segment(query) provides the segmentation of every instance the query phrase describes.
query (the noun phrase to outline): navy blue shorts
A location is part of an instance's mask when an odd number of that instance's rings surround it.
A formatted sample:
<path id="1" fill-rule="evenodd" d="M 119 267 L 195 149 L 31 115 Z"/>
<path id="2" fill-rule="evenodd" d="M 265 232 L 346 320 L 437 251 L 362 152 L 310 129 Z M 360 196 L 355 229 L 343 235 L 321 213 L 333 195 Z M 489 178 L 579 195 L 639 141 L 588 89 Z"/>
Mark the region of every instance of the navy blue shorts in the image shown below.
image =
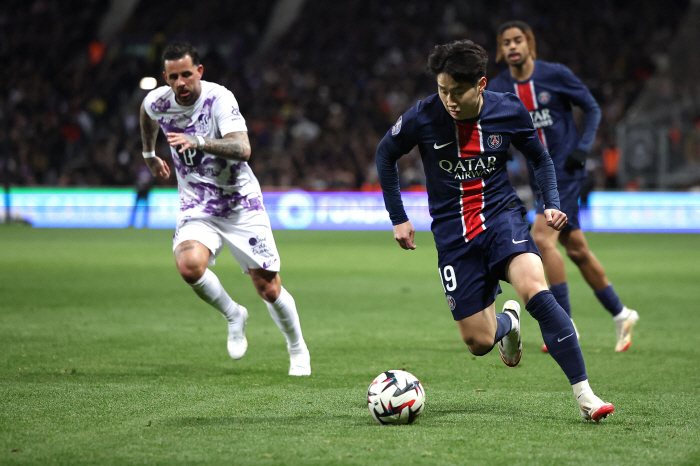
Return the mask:
<path id="1" fill-rule="evenodd" d="M 579 212 L 579 199 L 581 190 L 585 179 L 560 182 L 558 184 L 558 189 L 560 200 L 561 211 L 567 215 L 568 221 L 567 225 L 563 230 L 571 229 L 575 230 L 580 229 Z M 536 197 L 536 214 L 544 214 L 544 199 L 539 189 L 533 185 L 533 192 Z"/>
<path id="2" fill-rule="evenodd" d="M 487 229 L 459 248 L 446 251 L 438 251 L 438 263 L 441 278 L 448 304 L 455 320 L 460 320 L 482 311 L 493 303 L 501 292 L 499 280 L 506 281 L 506 266 L 512 256 L 524 253 L 534 253 L 541 257 L 539 252 L 530 234 L 530 225 L 523 217 L 523 213 L 519 207 L 499 215 L 487 223 Z"/>

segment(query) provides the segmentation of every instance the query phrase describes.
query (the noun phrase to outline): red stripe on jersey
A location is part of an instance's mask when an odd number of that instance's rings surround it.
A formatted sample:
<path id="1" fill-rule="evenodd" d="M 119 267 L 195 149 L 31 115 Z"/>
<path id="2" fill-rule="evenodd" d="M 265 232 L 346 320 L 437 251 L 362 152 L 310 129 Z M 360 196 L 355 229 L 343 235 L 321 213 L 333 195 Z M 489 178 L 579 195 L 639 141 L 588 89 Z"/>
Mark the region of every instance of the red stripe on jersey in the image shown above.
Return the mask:
<path id="1" fill-rule="evenodd" d="M 482 212 L 484 207 L 484 183 L 483 179 L 479 178 L 474 180 L 465 181 L 460 184 L 460 204 L 463 227 L 463 235 L 466 241 L 472 240 L 477 234 L 486 229 Z M 484 154 L 482 130 L 479 121 L 472 123 L 463 123 L 457 122 L 457 132 L 460 158 L 469 158 Z"/>
<path id="2" fill-rule="evenodd" d="M 537 132 L 540 140 L 545 148 L 546 149 L 548 149 L 545 136 L 544 131 L 541 127 L 540 129 L 537 129 Z"/>
<path id="3" fill-rule="evenodd" d="M 516 94 L 521 100 L 528 111 L 534 111 L 538 109 L 537 101 L 535 97 L 534 80 L 524 84 L 515 84 L 515 88 Z M 539 128 L 537 131 L 539 138 L 545 148 L 547 148 L 546 140 L 543 128 Z"/>
<path id="4" fill-rule="evenodd" d="M 534 81 L 529 82 L 524 84 L 515 84 L 516 93 L 525 106 L 528 111 L 532 111 L 537 109 L 537 102 L 535 98 L 534 85 Z"/>
<path id="5" fill-rule="evenodd" d="M 463 123 L 457 122 L 458 141 L 460 153 L 460 157 L 473 157 L 483 153 L 483 147 L 481 129 L 479 122 L 478 121 L 474 123 Z"/>
<path id="6" fill-rule="evenodd" d="M 463 227 L 463 235 L 467 242 L 473 239 L 477 234 L 486 229 L 482 212 L 484 205 L 484 192 L 483 194 L 484 182 L 482 178 L 461 182 L 461 197 L 460 201 L 461 207 Z"/>

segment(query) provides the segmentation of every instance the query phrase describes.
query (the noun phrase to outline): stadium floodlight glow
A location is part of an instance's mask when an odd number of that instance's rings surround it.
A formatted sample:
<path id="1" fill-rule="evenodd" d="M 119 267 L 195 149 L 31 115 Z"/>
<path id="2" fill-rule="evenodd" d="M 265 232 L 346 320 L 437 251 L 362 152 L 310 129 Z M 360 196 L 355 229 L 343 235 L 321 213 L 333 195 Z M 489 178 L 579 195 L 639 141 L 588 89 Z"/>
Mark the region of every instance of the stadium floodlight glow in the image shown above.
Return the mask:
<path id="1" fill-rule="evenodd" d="M 150 90 L 154 89 L 157 85 L 157 81 L 156 78 L 152 77 L 145 77 L 141 79 L 140 84 L 140 88 L 144 90 Z"/>

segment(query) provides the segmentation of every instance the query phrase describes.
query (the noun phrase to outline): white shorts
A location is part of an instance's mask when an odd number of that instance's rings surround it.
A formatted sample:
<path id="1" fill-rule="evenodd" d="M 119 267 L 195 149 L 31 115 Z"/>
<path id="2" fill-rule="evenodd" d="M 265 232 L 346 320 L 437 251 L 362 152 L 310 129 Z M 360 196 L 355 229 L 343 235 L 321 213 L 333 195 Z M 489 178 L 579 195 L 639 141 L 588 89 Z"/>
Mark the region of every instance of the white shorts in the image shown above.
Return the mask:
<path id="1" fill-rule="evenodd" d="M 263 211 L 252 211 L 238 216 L 235 220 L 218 218 L 212 216 L 204 218 L 185 218 L 180 221 L 175 231 L 173 239 L 173 252 L 182 241 L 194 240 L 206 246 L 210 251 L 209 265 L 213 266 L 225 243 L 245 274 L 249 273 L 249 269 L 263 269 L 279 273 L 280 267 L 280 258 L 276 246 L 267 214 Z"/>

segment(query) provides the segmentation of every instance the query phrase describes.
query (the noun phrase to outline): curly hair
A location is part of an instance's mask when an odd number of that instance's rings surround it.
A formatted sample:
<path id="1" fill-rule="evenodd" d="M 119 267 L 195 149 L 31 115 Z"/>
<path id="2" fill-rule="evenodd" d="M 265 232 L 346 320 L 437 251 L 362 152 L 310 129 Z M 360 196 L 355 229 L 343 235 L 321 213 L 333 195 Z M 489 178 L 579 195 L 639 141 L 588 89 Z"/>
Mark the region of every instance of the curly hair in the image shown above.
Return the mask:
<path id="1" fill-rule="evenodd" d="M 520 29 L 524 33 L 529 49 L 531 57 L 536 60 L 536 44 L 534 34 L 531 27 L 526 22 L 514 20 L 506 22 L 500 25 L 497 31 L 497 48 L 496 63 L 500 62 L 504 56 L 501 47 L 502 40 L 504 32 L 509 29 L 514 28 Z"/>

